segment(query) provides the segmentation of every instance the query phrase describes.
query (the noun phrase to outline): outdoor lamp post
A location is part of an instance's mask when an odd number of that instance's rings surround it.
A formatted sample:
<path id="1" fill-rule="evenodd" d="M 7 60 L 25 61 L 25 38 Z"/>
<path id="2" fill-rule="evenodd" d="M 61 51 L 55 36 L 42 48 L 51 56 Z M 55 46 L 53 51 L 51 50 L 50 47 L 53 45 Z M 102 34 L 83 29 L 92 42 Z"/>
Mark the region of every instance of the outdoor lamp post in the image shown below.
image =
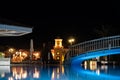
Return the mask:
<path id="1" fill-rule="evenodd" d="M 15 49 L 13 48 L 9 48 L 8 52 L 9 50 L 9 58 L 11 58 L 11 55 L 14 53 Z"/>
<path id="2" fill-rule="evenodd" d="M 9 52 L 13 53 L 12 52 L 15 50 L 13 48 L 9 48 Z"/>
<path id="3" fill-rule="evenodd" d="M 68 41 L 72 46 L 73 42 L 75 42 L 75 39 L 73 38 L 69 39 Z"/>

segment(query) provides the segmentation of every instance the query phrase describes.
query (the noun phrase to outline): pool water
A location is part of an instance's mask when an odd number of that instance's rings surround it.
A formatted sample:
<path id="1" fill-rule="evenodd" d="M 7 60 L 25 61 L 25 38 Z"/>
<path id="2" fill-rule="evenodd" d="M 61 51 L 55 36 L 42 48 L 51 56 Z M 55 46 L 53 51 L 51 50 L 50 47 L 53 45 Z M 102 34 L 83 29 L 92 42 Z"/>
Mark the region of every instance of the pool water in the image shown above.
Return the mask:
<path id="1" fill-rule="evenodd" d="M 97 66 L 97 68 L 93 66 L 92 68 L 90 67 L 88 68 L 79 66 L 59 65 L 17 65 L 15 66 L 0 66 L 0 80 L 120 80 L 120 66 L 117 66 L 113 65 L 109 66 L 105 65 Z"/>

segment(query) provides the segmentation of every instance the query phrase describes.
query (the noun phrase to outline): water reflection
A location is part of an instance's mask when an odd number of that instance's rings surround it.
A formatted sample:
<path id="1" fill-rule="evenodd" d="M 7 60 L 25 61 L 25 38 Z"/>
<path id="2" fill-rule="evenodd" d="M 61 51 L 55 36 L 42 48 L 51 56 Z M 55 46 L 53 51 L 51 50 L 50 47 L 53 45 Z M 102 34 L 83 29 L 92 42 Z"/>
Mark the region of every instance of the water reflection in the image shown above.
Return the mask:
<path id="1" fill-rule="evenodd" d="M 10 76 L 16 79 L 26 79 L 28 74 L 27 75 L 27 70 L 23 69 L 23 67 L 12 67 L 12 76 Z"/>
<path id="2" fill-rule="evenodd" d="M 0 77 L 3 77 L 1 78 L 5 77 L 5 73 L 10 73 L 10 66 L 0 66 Z"/>
<path id="3" fill-rule="evenodd" d="M 63 80 L 68 80 L 66 76 L 65 75 L 64 66 L 60 65 L 61 66 L 7 66 L 9 67 L 7 72 L 5 68 L 4 70 L 5 66 L 4 68 L 1 66 L 0 67 L 1 77 L 0 75 L 0 80 L 31 80 L 29 79 L 36 80 L 40 80 L 38 79 L 43 80 L 61 80 L 65 79 Z"/>
<path id="4" fill-rule="evenodd" d="M 44 65 L 37 66 L 33 65 L 25 66 L 21 65 L 23 66 L 0 66 L 0 80 L 107 80 L 105 79 L 110 80 L 116 79 L 114 80 L 120 80 L 120 67 L 114 66 L 109 66 L 105 65 L 99 66 L 94 63 L 93 65 L 93 62 L 91 66 L 89 66 L 87 65 L 82 67 L 78 66 L 69 66 L 65 65 L 67 66 L 59 65 L 54 66 L 52 65 L 53 66 L 48 65 L 47 67 L 47 65 L 43 66 Z"/>
<path id="5" fill-rule="evenodd" d="M 97 62 L 95 61 L 90 61 L 90 63 L 83 66 L 84 70 L 83 68 L 82 70 L 94 72 L 99 75 L 100 73 L 103 74 L 114 75 L 116 73 L 112 73 L 116 71 L 117 72 L 115 76 L 119 75 L 120 77 L 120 72 L 117 71 L 120 71 L 120 67 L 116 65 L 97 65 Z"/>
<path id="6" fill-rule="evenodd" d="M 33 78 L 39 78 L 40 76 L 40 71 L 35 67 L 34 73 L 33 74 Z"/>
<path id="7" fill-rule="evenodd" d="M 93 62 L 89 62 L 89 64 L 84 63 L 86 64 L 85 65 L 81 67 L 82 66 L 72 66 L 73 71 L 71 72 L 76 72 L 75 75 L 76 73 L 80 75 L 79 76 L 81 79 L 83 76 L 83 80 L 92 80 L 96 79 L 97 80 L 102 80 L 100 79 L 105 80 L 111 80 L 115 79 L 116 80 L 120 80 L 120 67 L 118 66 L 115 67 L 115 65 L 97 65 L 97 63 L 95 62 L 91 63 Z"/>

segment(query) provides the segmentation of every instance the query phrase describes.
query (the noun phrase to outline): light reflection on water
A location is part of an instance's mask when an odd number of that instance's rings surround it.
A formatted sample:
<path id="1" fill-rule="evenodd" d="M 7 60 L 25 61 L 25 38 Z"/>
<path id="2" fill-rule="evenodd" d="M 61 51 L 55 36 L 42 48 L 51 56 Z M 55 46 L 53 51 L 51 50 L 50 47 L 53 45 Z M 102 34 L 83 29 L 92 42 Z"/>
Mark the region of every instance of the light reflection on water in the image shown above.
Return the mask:
<path id="1" fill-rule="evenodd" d="M 68 65 L 64 66 L 63 65 L 55 66 L 49 66 L 45 65 L 47 66 L 38 65 L 40 66 L 36 65 L 38 66 L 33 65 L 32 67 L 32 65 L 26 66 L 20 66 L 16 65 L 18 66 L 0 66 L 0 80 L 114 80 L 112 79 L 116 80 L 120 80 L 120 67 L 118 66 L 108 66 L 104 65 L 95 67 L 96 66 L 90 67 L 71 66 L 73 67 L 70 66 L 66 66 Z M 89 70 L 92 69 L 94 70 Z"/>

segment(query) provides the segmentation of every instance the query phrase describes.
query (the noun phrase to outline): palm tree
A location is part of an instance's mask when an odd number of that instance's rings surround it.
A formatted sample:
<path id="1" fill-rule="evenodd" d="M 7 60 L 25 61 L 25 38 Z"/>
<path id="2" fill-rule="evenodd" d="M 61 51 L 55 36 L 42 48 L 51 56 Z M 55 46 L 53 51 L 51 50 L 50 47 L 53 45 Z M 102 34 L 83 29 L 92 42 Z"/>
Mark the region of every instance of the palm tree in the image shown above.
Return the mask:
<path id="1" fill-rule="evenodd" d="M 110 36 L 111 32 L 111 26 L 107 25 L 102 25 L 99 29 L 98 26 L 95 30 L 95 34 L 100 37 L 103 37 Z"/>

